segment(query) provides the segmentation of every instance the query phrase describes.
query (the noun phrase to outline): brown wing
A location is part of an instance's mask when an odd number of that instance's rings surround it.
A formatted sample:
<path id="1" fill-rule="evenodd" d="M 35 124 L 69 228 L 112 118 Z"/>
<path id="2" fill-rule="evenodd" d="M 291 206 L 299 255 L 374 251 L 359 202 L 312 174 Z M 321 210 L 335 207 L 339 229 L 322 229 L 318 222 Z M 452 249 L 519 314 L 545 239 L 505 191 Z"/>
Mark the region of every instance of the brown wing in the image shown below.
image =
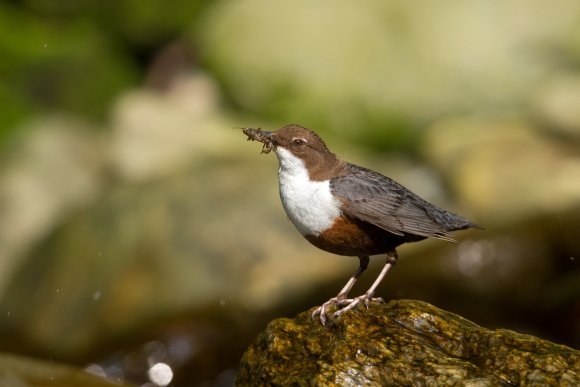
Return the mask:
<path id="1" fill-rule="evenodd" d="M 439 208 L 429 203 L 391 179 L 378 173 L 349 163 L 348 168 L 349 174 L 335 178 L 330 181 L 331 189 L 334 194 L 343 200 L 343 212 L 347 215 L 373 224 L 394 234 L 403 236 L 412 235 L 437 238 L 450 241 L 454 241 L 450 231 L 476 226 L 468 220 Z"/>

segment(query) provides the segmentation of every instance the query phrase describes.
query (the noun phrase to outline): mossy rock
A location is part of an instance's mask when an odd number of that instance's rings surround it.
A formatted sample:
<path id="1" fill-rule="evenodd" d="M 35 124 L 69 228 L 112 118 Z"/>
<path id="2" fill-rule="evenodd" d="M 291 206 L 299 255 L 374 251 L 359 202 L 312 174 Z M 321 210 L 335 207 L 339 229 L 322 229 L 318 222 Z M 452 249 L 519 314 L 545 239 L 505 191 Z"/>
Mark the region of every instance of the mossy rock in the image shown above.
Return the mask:
<path id="1" fill-rule="evenodd" d="M 282 318 L 271 322 L 244 354 L 236 382 L 237 386 L 264 385 L 401 385 L 510 386 L 517 385 L 532 386 L 541 385 L 580 386 L 580 352 L 531 336 L 503 329 L 491 330 L 479 326 L 459 316 L 419 301 L 397 300 L 384 304 L 374 304 L 347 312 L 326 327 L 311 317 L 312 310 L 300 314 L 294 319 Z"/>
<path id="2" fill-rule="evenodd" d="M 7 353 L 0 353 L 0 386 L 27 387 L 41 387 L 45 386 L 72 387 L 77 387 L 81 386 L 86 387 L 129 387 L 129 384 L 125 384 L 118 380 L 112 381 L 108 381 L 101 377 L 89 373 L 81 369 L 69 365 L 61 364 L 51 361 L 45 361 Z"/>

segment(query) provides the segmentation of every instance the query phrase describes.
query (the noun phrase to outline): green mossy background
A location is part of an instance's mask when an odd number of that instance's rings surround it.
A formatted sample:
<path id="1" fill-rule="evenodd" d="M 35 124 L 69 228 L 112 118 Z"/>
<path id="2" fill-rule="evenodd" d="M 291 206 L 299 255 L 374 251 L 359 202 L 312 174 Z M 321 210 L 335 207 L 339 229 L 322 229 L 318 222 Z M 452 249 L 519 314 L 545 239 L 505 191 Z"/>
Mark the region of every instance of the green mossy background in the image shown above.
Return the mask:
<path id="1" fill-rule="evenodd" d="M 481 223 L 486 230 L 457 233 L 458 245 L 428 241 L 401 247 L 399 263 L 378 291 L 384 299 L 416 298 L 461 315 L 484 327 L 512 329 L 577 348 L 580 344 L 580 241 L 580 4 L 575 0 L 501 2 L 445 0 L 435 3 L 375 0 L 269 1 L 6 0 L 0 7 L 0 351 L 86 367 L 111 379 L 143 384 L 151 381 L 146 373 L 152 362 L 167 362 L 175 372 L 174 385 L 231 385 L 242 353 L 270 320 L 283 316 L 291 317 L 333 296 L 356 266 L 358 260 L 333 256 L 313 248 L 293 229 L 282 210 L 277 193 L 275 157 L 259 155 L 259 144 L 246 142 L 238 127 L 256 127 L 271 130 L 292 122 L 313 128 L 340 157 L 386 174 L 436 204 Z M 382 265 L 382 257 L 375 257 L 354 292 L 362 292 Z"/>

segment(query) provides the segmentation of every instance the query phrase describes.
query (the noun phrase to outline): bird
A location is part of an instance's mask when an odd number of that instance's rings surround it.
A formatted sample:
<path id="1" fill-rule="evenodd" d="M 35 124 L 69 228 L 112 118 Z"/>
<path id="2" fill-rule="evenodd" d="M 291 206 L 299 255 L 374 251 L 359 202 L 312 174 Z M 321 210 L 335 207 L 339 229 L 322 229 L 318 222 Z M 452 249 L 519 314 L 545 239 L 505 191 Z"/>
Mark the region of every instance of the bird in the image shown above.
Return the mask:
<path id="1" fill-rule="evenodd" d="M 465 218 L 440 208 L 428 202 L 392 179 L 372 170 L 342 160 L 329 150 L 325 143 L 314 131 L 297 124 L 290 124 L 272 132 L 262 130 L 258 128 L 242 128 L 243 133 L 250 139 L 263 143 L 262 153 L 275 152 L 279 162 L 278 178 L 279 182 L 279 192 L 283 207 L 289 219 L 305 239 L 318 248 L 337 255 L 358 257 L 360 265 L 336 296 L 314 309 L 311 317 L 320 319 L 323 325 L 361 304 L 368 305 L 373 302 L 382 302 L 382 298 L 374 297 L 377 288 L 387 273 L 395 264 L 398 258 L 396 248 L 402 244 L 432 238 L 455 242 L 451 231 L 482 227 Z M 349 299 L 349 293 L 359 277 L 367 268 L 371 255 L 386 254 L 386 263 L 370 288 L 364 294 Z"/>

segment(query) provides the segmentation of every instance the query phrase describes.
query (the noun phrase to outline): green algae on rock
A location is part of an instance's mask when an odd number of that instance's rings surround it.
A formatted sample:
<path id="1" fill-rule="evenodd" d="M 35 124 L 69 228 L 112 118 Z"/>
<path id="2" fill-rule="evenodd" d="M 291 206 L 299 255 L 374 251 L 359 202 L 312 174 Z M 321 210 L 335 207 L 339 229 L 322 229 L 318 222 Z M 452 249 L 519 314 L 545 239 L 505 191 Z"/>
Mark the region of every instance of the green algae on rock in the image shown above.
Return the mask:
<path id="1" fill-rule="evenodd" d="M 475 386 L 548 385 L 571 386 L 580 385 L 580 352 L 567 347 L 526 335 L 502 329 L 494 330 L 483 328 L 459 316 L 420 301 L 397 300 L 384 304 L 375 304 L 346 313 L 326 328 L 311 317 L 311 311 L 303 312 L 293 319 L 283 318 L 272 321 L 243 355 L 236 386 L 267 385 L 450 385 Z"/>

